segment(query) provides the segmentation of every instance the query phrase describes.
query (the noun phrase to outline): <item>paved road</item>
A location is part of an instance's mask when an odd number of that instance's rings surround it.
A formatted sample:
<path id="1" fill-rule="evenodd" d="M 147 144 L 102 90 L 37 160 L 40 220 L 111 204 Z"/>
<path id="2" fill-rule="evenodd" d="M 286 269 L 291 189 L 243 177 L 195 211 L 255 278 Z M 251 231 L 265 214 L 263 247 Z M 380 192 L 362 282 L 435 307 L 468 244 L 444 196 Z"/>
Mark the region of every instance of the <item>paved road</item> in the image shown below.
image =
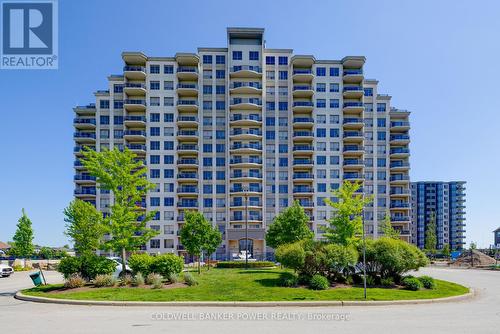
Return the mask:
<path id="1" fill-rule="evenodd" d="M 400 334 L 421 333 L 500 333 L 500 272 L 472 270 L 425 268 L 421 273 L 475 287 L 479 295 L 472 300 L 450 303 L 392 306 L 320 307 L 268 308 L 239 308 L 135 307 L 79 306 L 32 303 L 15 300 L 12 296 L 18 289 L 31 286 L 31 282 L 26 273 L 15 273 L 12 277 L 0 279 L 0 332 L 13 333 L 190 333 L 208 334 L 243 333 L 261 334 L 266 333 L 361 333 L 396 333 Z M 343 321 L 325 319 L 321 320 L 309 320 L 312 315 L 331 317 L 346 315 L 349 320 Z M 58 273 L 47 273 L 49 284 L 60 281 Z M 198 320 L 202 317 L 213 316 L 232 318 L 232 320 Z M 267 320 L 241 320 L 249 316 L 267 318 Z M 183 316 L 189 318 L 182 320 L 168 320 L 175 316 Z M 154 320 L 156 316 L 165 320 Z"/>

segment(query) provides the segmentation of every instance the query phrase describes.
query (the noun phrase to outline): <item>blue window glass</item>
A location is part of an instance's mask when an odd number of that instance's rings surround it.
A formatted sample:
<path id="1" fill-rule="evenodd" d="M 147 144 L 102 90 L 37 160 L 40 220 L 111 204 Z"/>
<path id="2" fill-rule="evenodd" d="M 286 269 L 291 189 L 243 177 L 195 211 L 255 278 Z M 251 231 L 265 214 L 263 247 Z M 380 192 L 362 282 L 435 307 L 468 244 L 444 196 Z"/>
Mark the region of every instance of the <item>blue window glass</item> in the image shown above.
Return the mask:
<path id="1" fill-rule="evenodd" d="M 225 166 L 225 158 L 223 157 L 216 157 L 216 166 Z"/>
<path id="2" fill-rule="evenodd" d="M 115 125 L 119 125 L 123 124 L 123 116 L 114 116 L 113 121 Z"/>
<path id="3" fill-rule="evenodd" d="M 158 65 L 150 65 L 150 73 L 153 74 L 159 74 L 160 72 L 160 66 Z"/>
<path id="4" fill-rule="evenodd" d="M 339 137 L 339 129 L 332 128 L 331 130 L 330 128 L 330 137 L 335 138 Z"/>
<path id="5" fill-rule="evenodd" d="M 213 55 L 203 55 L 203 64 L 212 64 L 213 61 L 212 56 Z"/>
<path id="6" fill-rule="evenodd" d="M 279 166 L 282 167 L 287 167 L 288 165 L 288 158 L 285 157 L 285 158 L 280 157 L 279 160 Z"/>
<path id="7" fill-rule="evenodd" d="M 225 94 L 225 86 L 223 85 L 217 85 L 216 88 L 216 94 Z"/>
<path id="8" fill-rule="evenodd" d="M 109 116 L 102 116 L 101 114 L 100 119 L 100 124 L 102 125 L 106 125 L 110 124 L 110 120 Z"/>
<path id="9" fill-rule="evenodd" d="M 340 99 L 330 99 L 330 108 L 339 108 L 340 105 L 339 100 Z"/>
<path id="10" fill-rule="evenodd" d="M 151 127 L 150 130 L 150 136 L 159 136 L 160 134 L 160 128 L 158 127 Z"/>
<path id="11" fill-rule="evenodd" d="M 326 76 L 326 68 L 324 67 L 317 67 L 316 70 L 316 76 Z"/>
<path id="12" fill-rule="evenodd" d="M 364 96 L 373 96 L 373 88 L 364 88 Z"/>
<path id="13" fill-rule="evenodd" d="M 266 117 L 266 126 L 275 126 L 275 118 L 273 117 Z"/>
<path id="14" fill-rule="evenodd" d="M 318 165 L 326 165 L 326 156 L 316 156 L 316 161 Z"/>
<path id="15" fill-rule="evenodd" d="M 212 166 L 213 162 L 212 163 L 212 158 L 210 157 L 204 157 L 203 160 L 203 166 Z"/>
<path id="16" fill-rule="evenodd" d="M 219 79 L 224 79 L 225 77 L 225 70 L 216 70 L 216 78 Z"/>
<path id="17" fill-rule="evenodd" d="M 266 102 L 266 110 L 269 111 L 274 111 L 275 109 L 275 102 Z"/>
<path id="18" fill-rule="evenodd" d="M 279 153 L 288 153 L 288 145 L 286 144 L 279 144 Z"/>
<path id="19" fill-rule="evenodd" d="M 279 104 L 279 110 L 282 111 L 287 111 L 288 109 L 288 102 L 286 101 L 280 101 Z"/>
<path id="20" fill-rule="evenodd" d="M 165 113 L 164 116 L 164 122 L 173 122 L 174 120 L 174 114 L 172 113 Z"/>
<path id="21" fill-rule="evenodd" d="M 288 57 L 284 56 L 280 56 L 279 59 L 279 65 L 288 65 Z"/>
<path id="22" fill-rule="evenodd" d="M 225 101 L 216 101 L 216 110 L 225 110 Z"/>
<path id="23" fill-rule="evenodd" d="M 216 64 L 225 64 L 225 55 L 216 55 Z"/>
<path id="24" fill-rule="evenodd" d="M 317 186 L 317 191 L 320 192 L 326 192 L 327 190 L 326 183 L 318 183 Z"/>
<path id="25" fill-rule="evenodd" d="M 208 153 L 212 152 L 213 148 L 213 145 L 211 144 L 203 144 L 203 151 L 204 153 Z"/>
<path id="26" fill-rule="evenodd" d="M 386 119 L 384 118 L 378 118 L 377 121 L 377 126 L 380 127 L 386 127 Z"/>
<path id="27" fill-rule="evenodd" d="M 160 142 L 158 141 L 150 141 L 150 150 L 160 150 Z"/>
<path id="28" fill-rule="evenodd" d="M 213 192 L 213 188 L 211 184 L 207 184 L 203 185 L 203 193 L 206 194 L 212 194 Z"/>
<path id="29" fill-rule="evenodd" d="M 212 171 L 203 171 L 203 179 L 206 180 L 212 180 Z"/>
<path id="30" fill-rule="evenodd" d="M 174 142 L 172 141 L 164 141 L 164 150 L 173 150 L 174 148 Z"/>
<path id="31" fill-rule="evenodd" d="M 158 197 L 151 197 L 150 200 L 150 206 L 157 207 L 155 206 L 160 206 L 160 198 Z"/>
<path id="32" fill-rule="evenodd" d="M 288 71 L 279 71 L 279 80 L 288 80 Z"/>
<path id="33" fill-rule="evenodd" d="M 275 65 L 275 57 L 273 56 L 266 56 L 266 65 Z"/>
<path id="34" fill-rule="evenodd" d="M 174 162 L 174 156 L 172 155 L 164 155 L 164 164 L 173 164 Z"/>
<path id="35" fill-rule="evenodd" d="M 153 90 L 159 90 L 160 88 L 160 82 L 158 81 L 150 81 L 150 89 Z"/>
<path id="36" fill-rule="evenodd" d="M 210 85 L 203 85 L 203 94 L 212 94 L 212 86 Z"/>
<path id="37" fill-rule="evenodd" d="M 242 51 L 233 51 L 232 54 L 232 59 L 235 60 L 242 60 Z"/>
<path id="38" fill-rule="evenodd" d="M 150 178 L 155 179 L 155 178 L 159 178 L 160 176 L 160 170 L 158 169 L 150 169 Z"/>
<path id="39" fill-rule="evenodd" d="M 219 153 L 224 153 L 225 151 L 225 144 L 216 144 L 216 152 Z"/>
<path id="40" fill-rule="evenodd" d="M 216 130 L 216 139 L 225 139 L 225 130 Z"/>
<path id="41" fill-rule="evenodd" d="M 226 189 L 225 186 L 226 185 L 221 184 L 217 184 L 216 187 L 216 193 L 219 194 L 224 194 Z"/>
<path id="42" fill-rule="evenodd" d="M 384 103 L 377 103 L 377 112 L 385 112 L 386 110 L 386 104 Z"/>
<path id="43" fill-rule="evenodd" d="M 164 206 L 171 207 L 174 205 L 174 198 L 172 197 L 165 197 L 164 200 Z"/>
<path id="44" fill-rule="evenodd" d="M 317 99 L 316 102 L 316 107 L 319 108 L 326 108 L 326 99 Z"/>
<path id="45" fill-rule="evenodd" d="M 159 122 L 160 120 L 160 114 L 158 113 L 151 113 L 150 116 L 150 122 Z"/>
<path id="46" fill-rule="evenodd" d="M 160 156 L 158 155 L 150 155 L 150 164 L 159 164 L 160 162 Z"/>
<path id="47" fill-rule="evenodd" d="M 330 164 L 333 165 L 338 165 L 339 163 L 339 156 L 330 156 Z"/>
<path id="48" fill-rule="evenodd" d="M 288 192 L 288 185 L 284 185 L 280 184 L 279 187 L 279 193 L 283 194 L 287 194 Z"/>
<path id="49" fill-rule="evenodd" d="M 165 169 L 164 172 L 164 178 L 173 178 L 174 176 L 174 170 L 172 169 Z"/>
<path id="50" fill-rule="evenodd" d="M 109 100 L 100 100 L 100 108 L 103 109 L 109 109 L 110 103 L 109 105 Z"/>
<path id="51" fill-rule="evenodd" d="M 164 68 L 164 74 L 172 74 L 174 73 L 173 69 L 173 65 L 164 65 L 163 70 Z"/>
<path id="52" fill-rule="evenodd" d="M 216 180 L 225 180 L 225 171 L 216 171 Z"/>
<path id="53" fill-rule="evenodd" d="M 337 67 L 332 67 L 329 69 L 330 75 L 331 76 L 335 77 L 339 76 L 339 68 Z"/>
<path id="54" fill-rule="evenodd" d="M 123 91 L 123 87 L 125 87 L 121 84 L 115 84 L 114 86 L 113 84 L 113 89 L 114 93 L 122 93 Z"/>
<path id="55" fill-rule="evenodd" d="M 385 167 L 386 165 L 386 159 L 384 158 L 378 158 L 377 161 L 377 166 L 380 167 Z"/>
<path id="56" fill-rule="evenodd" d="M 275 131 L 266 131 L 266 139 L 269 140 L 274 140 L 275 138 Z"/>
<path id="57" fill-rule="evenodd" d="M 386 139 L 386 132 L 384 131 L 378 131 L 377 134 L 377 139 L 380 141 L 385 141 Z"/>
<path id="58" fill-rule="evenodd" d="M 113 104 L 114 105 L 114 109 L 123 109 L 123 101 L 121 100 L 115 100 Z"/>
<path id="59" fill-rule="evenodd" d="M 205 198 L 203 199 L 204 207 L 213 207 L 213 199 L 209 198 Z"/>
<path id="60" fill-rule="evenodd" d="M 317 128 L 316 131 L 316 137 L 326 137 L 326 129 L 322 128 Z"/>
<path id="61" fill-rule="evenodd" d="M 258 61 L 259 59 L 259 52 L 257 51 L 249 51 L 249 60 L 253 60 Z"/>

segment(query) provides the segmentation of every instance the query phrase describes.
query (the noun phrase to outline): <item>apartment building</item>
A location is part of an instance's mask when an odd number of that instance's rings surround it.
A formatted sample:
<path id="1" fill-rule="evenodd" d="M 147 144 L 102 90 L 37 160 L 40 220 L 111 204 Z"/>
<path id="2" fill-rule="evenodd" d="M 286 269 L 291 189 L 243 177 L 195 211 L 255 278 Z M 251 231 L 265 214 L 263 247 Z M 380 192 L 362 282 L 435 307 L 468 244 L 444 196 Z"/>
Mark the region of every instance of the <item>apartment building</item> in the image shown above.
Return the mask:
<path id="1" fill-rule="evenodd" d="M 325 197 L 335 200 L 330 191 L 339 187 L 344 180 L 362 181 L 364 194 L 374 195 L 374 202 L 364 210 L 366 233 L 375 237 L 380 234 L 379 225 L 389 213 L 394 227 L 400 231 L 403 239 L 410 241 L 409 112 L 391 107 L 391 97 L 378 92 L 377 81 L 364 78 L 365 57 L 349 56 L 339 60 L 320 60 L 311 55 L 295 55 L 291 49 L 272 49 L 265 46 L 264 29 L 248 28 L 227 28 L 227 48 L 198 48 L 198 53 L 178 53 L 172 57 L 151 57 L 139 52 L 123 52 L 122 57 L 124 65 L 122 74 L 108 77 L 108 90 L 95 92 L 95 103 L 75 108 L 75 196 L 92 203 L 105 213 L 112 199 L 110 194 L 96 188 L 95 179 L 86 173 L 79 160 L 84 145 L 100 150 L 116 147 L 131 149 L 147 165 L 149 180 L 157 185 L 141 205 L 158 213 L 150 226 L 160 232 L 144 249 L 150 252 L 185 252 L 178 236 L 187 210 L 200 210 L 222 233 L 225 241 L 216 254 L 217 258 L 229 258 L 248 246 L 254 257 L 263 257 L 270 251 L 265 242 L 266 229 L 277 214 L 297 199 L 310 217 L 310 227 L 320 239 L 332 211 L 324 202 Z M 248 222 L 248 241 L 244 236 Z M 249 211 L 246 218 L 245 203 Z"/>
<path id="2" fill-rule="evenodd" d="M 436 225 L 437 249 L 442 249 L 445 244 L 449 245 L 450 249 L 455 250 L 459 250 L 463 249 L 465 242 L 465 181 L 454 181 L 450 182 L 411 182 L 411 192 L 412 218 L 411 229 L 412 243 L 423 249 L 425 246 L 425 233 L 427 229 L 427 224 L 432 220 L 431 216 L 435 217 Z"/>

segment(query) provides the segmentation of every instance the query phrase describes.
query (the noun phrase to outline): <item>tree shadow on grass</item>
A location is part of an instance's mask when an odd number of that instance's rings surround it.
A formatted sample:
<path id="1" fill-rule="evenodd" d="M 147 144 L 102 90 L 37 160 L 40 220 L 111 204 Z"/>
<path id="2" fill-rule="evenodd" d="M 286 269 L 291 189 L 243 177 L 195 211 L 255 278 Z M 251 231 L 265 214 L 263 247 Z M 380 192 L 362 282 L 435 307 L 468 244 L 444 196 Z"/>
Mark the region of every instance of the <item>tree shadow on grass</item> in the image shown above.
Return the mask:
<path id="1" fill-rule="evenodd" d="M 273 275 L 277 274 L 276 272 L 268 269 L 256 270 L 247 270 L 243 269 L 243 270 L 238 271 L 238 274 L 275 274 Z"/>
<path id="2" fill-rule="evenodd" d="M 279 278 L 264 278 L 260 279 L 256 279 L 255 281 L 265 287 L 279 287 Z"/>

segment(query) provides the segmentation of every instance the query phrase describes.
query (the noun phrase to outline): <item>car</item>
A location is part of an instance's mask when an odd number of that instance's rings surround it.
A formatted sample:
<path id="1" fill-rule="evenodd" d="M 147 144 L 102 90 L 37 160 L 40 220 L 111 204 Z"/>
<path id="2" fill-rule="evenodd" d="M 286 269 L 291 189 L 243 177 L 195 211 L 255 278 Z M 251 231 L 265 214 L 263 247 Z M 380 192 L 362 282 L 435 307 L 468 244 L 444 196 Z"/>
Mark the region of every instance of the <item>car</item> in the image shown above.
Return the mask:
<path id="1" fill-rule="evenodd" d="M 0 264 L 0 277 L 8 277 L 14 272 L 13 268 L 5 264 Z"/>
<path id="2" fill-rule="evenodd" d="M 125 271 L 123 271 L 123 267 L 122 265 L 121 258 L 119 257 L 107 257 L 108 259 L 113 261 L 114 263 L 115 261 L 116 266 L 115 273 L 114 271 L 113 276 L 117 278 L 120 277 L 125 274 L 132 274 L 132 270 L 130 268 L 126 263 L 125 267 Z"/>

